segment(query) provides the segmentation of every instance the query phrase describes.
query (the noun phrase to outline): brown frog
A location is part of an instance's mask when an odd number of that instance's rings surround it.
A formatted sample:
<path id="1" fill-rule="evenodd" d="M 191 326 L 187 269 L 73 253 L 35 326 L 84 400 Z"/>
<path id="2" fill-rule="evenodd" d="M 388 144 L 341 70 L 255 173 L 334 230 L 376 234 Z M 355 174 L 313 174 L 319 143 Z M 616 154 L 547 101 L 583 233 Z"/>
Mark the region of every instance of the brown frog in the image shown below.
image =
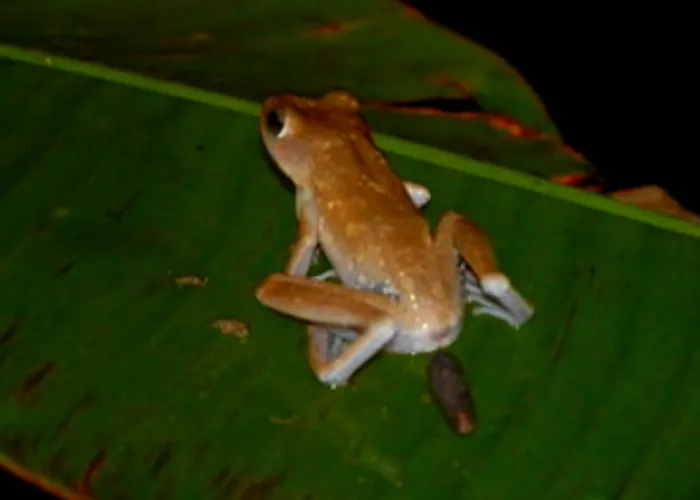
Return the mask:
<path id="1" fill-rule="evenodd" d="M 474 313 L 494 315 L 517 328 L 530 319 L 535 309 L 516 290 L 498 266 L 490 242 L 481 227 L 454 211 L 443 214 L 433 235 L 420 210 L 431 198 L 427 188 L 400 179 L 373 142 L 370 128 L 360 114 L 358 100 L 348 91 L 332 91 L 317 99 L 286 95 L 273 96 L 265 101 L 259 122 L 263 143 L 281 170 L 295 184 L 298 236 L 284 273 L 271 274 L 255 291 L 259 301 L 270 308 L 309 323 L 309 362 L 321 382 L 333 387 L 346 384 L 355 372 L 380 351 L 411 354 L 432 352 L 451 344 L 461 331 L 466 301 L 481 305 Z M 333 271 L 317 277 L 306 276 L 319 246 L 333 266 Z M 343 284 L 323 280 L 335 274 Z"/>

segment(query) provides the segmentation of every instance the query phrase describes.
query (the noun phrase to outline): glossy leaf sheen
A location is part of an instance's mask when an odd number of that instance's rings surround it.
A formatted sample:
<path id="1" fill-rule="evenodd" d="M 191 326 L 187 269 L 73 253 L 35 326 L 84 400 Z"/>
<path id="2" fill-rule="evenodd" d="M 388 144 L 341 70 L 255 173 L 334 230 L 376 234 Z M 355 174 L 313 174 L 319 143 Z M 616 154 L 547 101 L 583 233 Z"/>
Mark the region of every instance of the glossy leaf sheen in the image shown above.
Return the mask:
<path id="1" fill-rule="evenodd" d="M 102 462 L 90 485 L 96 498 L 354 498 L 624 499 L 695 498 L 700 484 L 696 471 L 700 413 L 699 302 L 700 244 L 694 227 L 631 208 L 619 208 L 601 197 L 561 187 L 507 183 L 498 168 L 475 163 L 473 175 L 459 171 L 458 157 L 412 153 L 418 146 L 397 147 L 388 155 L 403 178 L 426 184 L 433 193 L 426 215 L 432 224 L 444 210 L 456 209 L 481 223 L 493 239 L 501 263 L 522 292 L 538 306 L 533 320 L 518 332 L 491 318 L 468 316 L 463 333 L 450 350 L 463 361 L 479 412 L 479 428 L 469 439 L 454 437 L 428 396 L 426 370 L 429 356 L 381 356 L 356 377 L 349 388 L 333 392 L 315 380 L 306 364 L 303 324 L 268 311 L 254 300 L 253 289 L 270 272 L 282 270 L 296 231 L 292 193 L 275 173 L 261 147 L 255 115 L 28 64 L 0 60 L 0 272 L 0 448 L 5 457 L 75 489 L 92 461 Z M 210 327 L 219 316 L 236 318 L 248 324 L 251 335 L 245 344 Z M 176 274 L 199 274 L 210 279 L 204 288 L 177 287 L 172 281 Z"/>

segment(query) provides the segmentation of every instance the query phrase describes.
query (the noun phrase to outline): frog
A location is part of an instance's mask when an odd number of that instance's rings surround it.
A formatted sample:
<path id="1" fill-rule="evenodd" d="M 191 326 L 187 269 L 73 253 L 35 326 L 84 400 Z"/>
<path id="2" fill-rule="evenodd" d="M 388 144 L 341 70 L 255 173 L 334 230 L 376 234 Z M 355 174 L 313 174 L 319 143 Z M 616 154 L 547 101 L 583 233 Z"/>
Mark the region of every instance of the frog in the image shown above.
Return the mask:
<path id="1" fill-rule="evenodd" d="M 381 352 L 416 355 L 445 349 L 456 340 L 463 328 L 467 301 L 479 304 L 474 313 L 494 316 L 518 329 L 532 318 L 535 306 L 524 298 L 498 264 L 493 245 L 482 226 L 453 210 L 442 214 L 433 233 L 422 211 L 431 198 L 430 190 L 420 184 L 400 178 L 374 140 L 372 130 L 362 114 L 359 99 L 347 89 L 333 89 L 315 98 L 280 92 L 264 100 L 259 118 L 259 131 L 264 147 L 276 166 L 291 182 L 295 191 L 296 237 L 283 272 L 271 272 L 255 289 L 255 298 L 265 307 L 307 324 L 307 362 L 318 380 L 333 389 L 347 385 L 354 375 Z M 309 269 L 321 251 L 332 265 L 330 271 L 311 277 Z"/>

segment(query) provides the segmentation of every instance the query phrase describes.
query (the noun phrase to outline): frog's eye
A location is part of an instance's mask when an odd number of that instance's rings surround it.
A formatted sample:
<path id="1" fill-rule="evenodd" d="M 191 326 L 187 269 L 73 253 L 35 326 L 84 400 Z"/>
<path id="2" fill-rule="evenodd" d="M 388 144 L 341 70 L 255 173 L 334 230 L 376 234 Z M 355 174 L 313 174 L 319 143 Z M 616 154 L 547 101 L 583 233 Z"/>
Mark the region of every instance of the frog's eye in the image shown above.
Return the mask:
<path id="1" fill-rule="evenodd" d="M 284 108 L 274 108 L 268 112 L 266 120 L 266 125 L 269 132 L 277 138 L 283 138 L 287 131 L 287 115 Z"/>

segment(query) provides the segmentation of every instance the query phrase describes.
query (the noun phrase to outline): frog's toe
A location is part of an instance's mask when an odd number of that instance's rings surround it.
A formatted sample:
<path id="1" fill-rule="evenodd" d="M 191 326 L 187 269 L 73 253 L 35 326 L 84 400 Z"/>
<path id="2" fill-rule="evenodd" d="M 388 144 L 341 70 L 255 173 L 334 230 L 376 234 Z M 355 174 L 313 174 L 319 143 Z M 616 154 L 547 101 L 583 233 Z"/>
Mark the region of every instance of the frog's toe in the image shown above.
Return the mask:
<path id="1" fill-rule="evenodd" d="M 329 369 L 327 370 L 322 370 L 318 375 L 319 381 L 326 385 L 328 385 L 331 389 L 335 389 L 339 387 L 343 387 L 347 385 L 350 377 L 340 375 L 336 370 Z"/>
<path id="2" fill-rule="evenodd" d="M 499 274 L 482 280 L 482 288 L 486 294 L 492 296 L 500 302 L 513 320 L 513 324 L 517 327 L 521 326 L 528 321 L 534 313 L 534 309 L 532 305 L 527 302 L 511 284 L 506 276 Z"/>
<path id="3" fill-rule="evenodd" d="M 475 316 L 479 316 L 483 315 L 487 316 L 491 316 L 505 322 L 511 326 L 517 329 L 520 325 L 515 317 L 508 311 L 498 306 L 487 305 L 483 305 L 473 309 L 471 313 Z"/>
<path id="4" fill-rule="evenodd" d="M 311 278 L 323 281 L 324 281 L 330 278 L 336 278 L 337 274 L 335 270 L 333 269 L 329 269 L 329 270 L 314 276 Z"/>
<path id="5" fill-rule="evenodd" d="M 481 306 L 485 306 L 485 308 L 501 309 L 498 303 L 492 299 L 487 298 L 479 288 L 477 291 L 467 290 L 467 294 L 466 299 L 467 303 L 473 303 Z"/>

